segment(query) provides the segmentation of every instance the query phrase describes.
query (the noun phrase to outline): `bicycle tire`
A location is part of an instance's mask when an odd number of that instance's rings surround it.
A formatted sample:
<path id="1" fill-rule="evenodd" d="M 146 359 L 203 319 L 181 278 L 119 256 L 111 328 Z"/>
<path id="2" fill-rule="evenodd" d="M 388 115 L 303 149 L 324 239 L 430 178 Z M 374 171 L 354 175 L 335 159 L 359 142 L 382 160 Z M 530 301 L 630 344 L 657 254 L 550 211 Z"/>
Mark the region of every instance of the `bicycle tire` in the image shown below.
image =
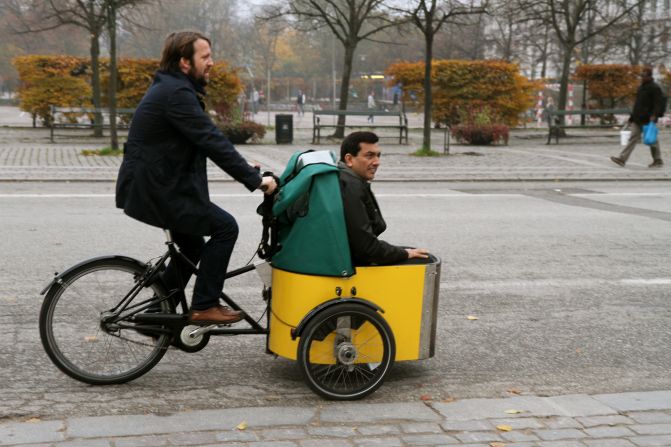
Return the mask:
<path id="1" fill-rule="evenodd" d="M 123 328 L 114 333 L 104 329 L 101 323 L 101 315 L 120 302 L 139 280 L 146 268 L 138 261 L 127 258 L 110 257 L 92 260 L 82 264 L 67 273 L 49 289 L 41 308 L 39 322 L 40 336 L 44 349 L 52 361 L 62 372 L 75 379 L 89 384 L 102 385 L 125 383 L 145 374 L 159 362 L 169 346 L 171 337 L 167 334 L 151 335 L 139 332 L 131 328 Z M 153 296 L 165 297 L 165 292 L 159 282 L 154 282 L 151 286 L 141 289 L 133 301 L 138 303 Z M 171 304 L 166 300 L 160 300 L 161 313 L 173 312 Z"/>
<path id="2" fill-rule="evenodd" d="M 297 358 L 299 367 L 309 387 L 319 395 L 330 400 L 353 400 L 360 399 L 372 393 L 382 385 L 385 376 L 394 363 L 395 353 L 395 342 L 393 333 L 383 317 L 375 311 L 364 305 L 353 303 L 345 303 L 332 306 L 315 315 L 306 326 L 300 338 Z"/>

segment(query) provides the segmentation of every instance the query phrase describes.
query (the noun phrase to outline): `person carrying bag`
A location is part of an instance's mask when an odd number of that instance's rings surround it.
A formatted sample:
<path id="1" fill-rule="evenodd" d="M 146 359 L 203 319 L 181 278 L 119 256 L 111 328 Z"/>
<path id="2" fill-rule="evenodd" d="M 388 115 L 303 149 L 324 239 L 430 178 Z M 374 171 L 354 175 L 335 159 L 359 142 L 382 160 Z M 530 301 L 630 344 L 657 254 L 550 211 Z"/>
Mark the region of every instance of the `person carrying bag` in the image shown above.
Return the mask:
<path id="1" fill-rule="evenodd" d="M 653 71 L 651 67 L 643 67 L 641 74 L 641 84 L 638 88 L 634 105 L 629 121 L 631 132 L 628 142 L 618 157 L 609 157 L 612 161 L 623 168 L 636 145 L 643 139 L 643 143 L 650 146 L 653 161 L 648 167 L 653 168 L 661 168 L 663 164 L 658 138 L 657 120 L 664 115 L 666 104 L 665 97 L 659 85 L 655 83 L 652 75 Z"/>

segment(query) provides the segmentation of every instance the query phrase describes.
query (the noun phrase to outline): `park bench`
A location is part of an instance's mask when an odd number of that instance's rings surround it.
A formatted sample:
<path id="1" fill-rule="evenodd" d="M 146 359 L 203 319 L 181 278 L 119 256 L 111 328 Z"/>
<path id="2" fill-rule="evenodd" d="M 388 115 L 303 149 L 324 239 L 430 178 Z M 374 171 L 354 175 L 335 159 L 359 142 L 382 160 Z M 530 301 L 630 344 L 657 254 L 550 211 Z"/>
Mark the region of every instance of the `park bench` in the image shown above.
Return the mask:
<path id="1" fill-rule="evenodd" d="M 50 127 L 50 136 L 51 142 L 54 142 L 55 130 L 68 128 L 73 129 L 93 129 L 98 126 L 106 129 L 110 129 L 110 120 L 109 109 L 105 108 L 75 107 L 61 107 L 50 105 L 52 120 Z M 79 121 L 82 116 L 89 116 L 97 113 L 99 113 L 103 115 L 102 124 L 96 124 L 89 120 L 86 122 Z M 136 110 L 129 108 L 118 108 L 116 111 L 118 117 L 125 115 L 131 116 Z M 118 120 L 117 125 L 117 129 L 126 129 L 129 127 L 130 119 L 126 120 Z"/>
<path id="2" fill-rule="evenodd" d="M 363 111 L 341 110 L 313 110 L 313 133 L 312 144 L 318 144 L 321 138 L 321 129 L 330 128 L 336 129 L 340 127 L 349 128 L 366 128 L 375 129 L 382 128 L 399 129 L 399 144 L 408 143 L 408 121 L 404 112 L 400 111 Z M 398 124 L 386 122 L 382 123 L 368 122 L 365 123 L 361 122 L 347 123 L 343 126 L 338 125 L 336 120 L 339 116 L 356 117 L 393 117 L 398 118 Z M 335 122 L 331 123 L 326 123 L 323 117 L 333 117 Z"/>
<path id="3" fill-rule="evenodd" d="M 618 126 L 617 122 L 612 120 L 607 120 L 610 122 L 604 122 L 604 117 L 619 115 L 629 115 L 631 110 L 623 108 L 621 109 L 597 109 L 575 110 L 547 110 L 548 130 L 548 138 L 546 144 L 550 144 L 552 136 L 556 137 L 554 141 L 558 144 L 562 129 L 575 128 L 612 128 Z M 579 116 L 586 115 L 585 120 L 585 124 L 577 123 L 567 123 L 562 118 L 569 116 Z M 598 122 L 590 122 L 595 116 L 599 117 Z"/>

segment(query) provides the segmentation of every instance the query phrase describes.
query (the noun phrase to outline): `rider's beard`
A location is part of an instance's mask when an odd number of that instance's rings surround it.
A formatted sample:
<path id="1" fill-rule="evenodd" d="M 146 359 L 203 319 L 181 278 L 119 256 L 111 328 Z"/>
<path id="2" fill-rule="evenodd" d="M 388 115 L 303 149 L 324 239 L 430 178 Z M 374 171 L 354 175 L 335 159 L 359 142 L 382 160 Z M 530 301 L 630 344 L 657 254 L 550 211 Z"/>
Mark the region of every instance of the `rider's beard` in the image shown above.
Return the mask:
<path id="1" fill-rule="evenodd" d="M 189 70 L 188 75 L 199 84 L 203 86 L 206 86 L 208 82 L 204 72 L 200 73 L 197 73 L 196 69 L 193 65 Z"/>

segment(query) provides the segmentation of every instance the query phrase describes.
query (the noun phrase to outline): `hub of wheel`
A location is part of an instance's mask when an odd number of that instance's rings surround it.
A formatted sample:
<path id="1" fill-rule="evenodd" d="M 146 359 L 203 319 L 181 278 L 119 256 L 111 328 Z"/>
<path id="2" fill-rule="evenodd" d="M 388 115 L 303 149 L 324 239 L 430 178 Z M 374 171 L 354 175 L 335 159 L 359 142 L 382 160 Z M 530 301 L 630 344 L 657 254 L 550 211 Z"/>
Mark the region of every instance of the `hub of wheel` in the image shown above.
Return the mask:
<path id="1" fill-rule="evenodd" d="M 338 361 L 338 363 L 346 365 L 353 365 L 358 357 L 358 353 L 356 347 L 352 343 L 348 342 L 344 342 L 339 344 L 336 348 L 335 356 Z"/>
<path id="2" fill-rule="evenodd" d="M 118 324 L 113 323 L 113 321 L 116 316 L 114 313 L 107 311 L 101 312 L 100 317 L 100 328 L 106 333 L 110 334 L 114 334 L 118 333 L 120 329 Z"/>

